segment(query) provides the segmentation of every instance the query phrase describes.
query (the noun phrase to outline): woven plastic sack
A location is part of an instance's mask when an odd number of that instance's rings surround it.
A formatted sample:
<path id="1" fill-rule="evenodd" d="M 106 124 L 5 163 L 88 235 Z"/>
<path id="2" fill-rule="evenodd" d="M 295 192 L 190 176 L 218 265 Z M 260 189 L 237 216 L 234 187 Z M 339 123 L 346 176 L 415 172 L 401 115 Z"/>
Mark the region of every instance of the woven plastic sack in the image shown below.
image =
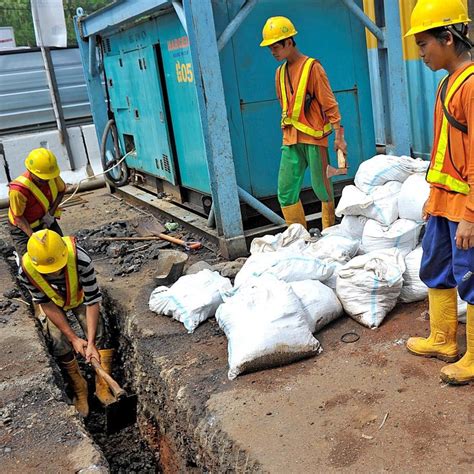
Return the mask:
<path id="1" fill-rule="evenodd" d="M 415 173 L 425 173 L 430 162 L 419 159 L 415 159 L 407 156 L 377 155 L 372 158 L 361 163 L 358 169 L 353 183 L 362 191 L 369 193 L 377 186 L 381 186 L 390 181 L 404 182 L 409 176 Z"/>
<path id="2" fill-rule="evenodd" d="M 343 306 L 346 313 L 355 320 L 366 327 L 375 328 L 379 326 L 385 317 L 394 307 L 400 294 L 403 282 L 403 274 L 405 270 L 405 264 L 402 256 L 398 250 L 393 249 L 372 252 L 369 254 L 355 257 L 340 270 L 337 280 L 336 293 Z"/>
<path id="3" fill-rule="evenodd" d="M 271 275 L 266 275 L 253 279 L 251 283 L 224 297 L 225 301 L 217 310 L 216 317 L 218 323 L 228 339 L 228 361 L 229 365 L 228 378 L 232 380 L 242 373 L 283 365 L 318 353 L 322 350 L 319 341 L 313 337 L 307 323 L 305 310 L 300 301 L 288 284 Z"/>
<path id="4" fill-rule="evenodd" d="M 169 288 L 165 286 L 158 287 L 150 294 L 149 305 L 150 310 L 156 313 L 170 316 L 184 324 L 185 328 L 192 334 L 198 325 L 210 317 L 214 316 L 217 309 L 222 302 L 221 293 L 232 290 L 232 286 L 230 280 L 221 276 L 218 272 L 213 272 L 207 269 L 205 269 L 195 274 L 183 276 Z"/>
<path id="5" fill-rule="evenodd" d="M 299 299 L 305 311 L 305 317 L 311 332 L 314 333 L 318 332 L 328 324 L 339 317 L 343 314 L 343 309 L 341 304 L 334 291 L 321 282 L 314 280 L 307 280 L 305 281 L 290 283 L 291 288 Z"/>

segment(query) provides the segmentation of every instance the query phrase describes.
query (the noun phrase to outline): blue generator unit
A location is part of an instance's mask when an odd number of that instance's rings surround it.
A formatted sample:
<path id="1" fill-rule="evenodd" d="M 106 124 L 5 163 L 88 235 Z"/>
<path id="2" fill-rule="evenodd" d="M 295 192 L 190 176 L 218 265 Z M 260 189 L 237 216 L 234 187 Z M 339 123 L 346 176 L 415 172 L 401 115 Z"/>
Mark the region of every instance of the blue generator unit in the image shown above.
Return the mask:
<path id="1" fill-rule="evenodd" d="M 301 52 L 319 60 L 325 69 L 340 107 L 348 149 L 349 175 L 334 178 L 336 193 L 352 178 L 361 162 L 374 155 L 375 147 L 366 41 L 364 26 L 340 0 L 191 0 L 177 1 L 143 0 L 117 2 L 89 16 L 80 10 L 76 20 L 76 29 L 82 53 L 94 120 L 100 141 L 108 121 L 115 141 L 115 152 L 107 152 L 110 163 L 125 155 L 126 169 L 115 170 L 118 176 L 123 172 L 131 184 L 153 194 L 165 193 L 175 204 L 189 209 L 205 218 L 214 210 L 219 233 L 229 240 L 243 230 L 269 223 L 250 203 L 258 201 L 266 208 L 279 212 L 276 196 L 282 134 L 280 126 L 281 109 L 275 92 L 275 70 L 279 65 L 266 48 L 260 48 L 262 27 L 269 16 L 288 16 L 298 29 L 297 45 Z M 305 181 L 302 199 L 308 214 L 319 211 L 320 204 L 311 190 L 308 174 Z M 330 158 L 333 165 L 338 166 L 331 142 Z M 235 220 L 241 223 L 231 229 Z M 354 2 L 362 8 L 362 0 Z"/>

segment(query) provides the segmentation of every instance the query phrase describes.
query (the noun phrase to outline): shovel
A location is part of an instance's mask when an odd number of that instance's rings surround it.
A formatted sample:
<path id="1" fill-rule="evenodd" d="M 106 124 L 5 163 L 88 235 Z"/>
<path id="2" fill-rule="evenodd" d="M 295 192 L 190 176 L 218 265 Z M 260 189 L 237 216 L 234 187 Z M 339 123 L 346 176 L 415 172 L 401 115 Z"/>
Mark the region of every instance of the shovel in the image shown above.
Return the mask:
<path id="1" fill-rule="evenodd" d="M 124 389 L 108 374 L 104 370 L 97 359 L 92 358 L 91 363 L 97 374 L 106 382 L 115 398 L 117 400 L 105 406 L 104 405 L 106 417 L 106 431 L 108 435 L 119 431 L 126 427 L 135 423 L 137 414 L 137 395 L 128 395 Z"/>
<path id="2" fill-rule="evenodd" d="M 333 167 L 329 165 L 327 166 L 327 170 L 326 170 L 328 178 L 331 178 L 335 176 L 342 175 L 347 175 L 348 169 L 345 155 L 344 154 L 340 149 L 337 150 L 338 168 Z"/>
<path id="3" fill-rule="evenodd" d="M 199 242 L 187 242 L 181 239 L 179 239 L 163 233 L 165 231 L 165 227 L 159 222 L 157 220 L 151 219 L 143 220 L 145 219 L 140 219 L 137 224 L 136 231 L 140 236 L 145 237 L 157 237 L 160 239 L 185 247 L 186 250 L 199 250 L 203 245 Z"/>

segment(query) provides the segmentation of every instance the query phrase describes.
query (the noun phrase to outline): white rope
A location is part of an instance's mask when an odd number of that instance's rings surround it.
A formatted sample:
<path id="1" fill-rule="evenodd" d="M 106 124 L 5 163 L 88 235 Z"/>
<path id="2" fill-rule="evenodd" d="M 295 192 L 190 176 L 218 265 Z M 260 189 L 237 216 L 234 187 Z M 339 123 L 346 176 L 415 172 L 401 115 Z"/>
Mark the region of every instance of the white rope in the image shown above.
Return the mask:
<path id="1" fill-rule="evenodd" d="M 81 179 L 77 185 L 76 188 L 72 194 L 65 200 L 60 203 L 60 207 L 66 203 L 73 198 L 78 191 L 82 182 L 99 177 L 106 174 L 107 173 L 115 168 L 119 165 L 131 154 L 135 152 L 135 148 L 122 157 L 116 164 L 100 173 Z"/>

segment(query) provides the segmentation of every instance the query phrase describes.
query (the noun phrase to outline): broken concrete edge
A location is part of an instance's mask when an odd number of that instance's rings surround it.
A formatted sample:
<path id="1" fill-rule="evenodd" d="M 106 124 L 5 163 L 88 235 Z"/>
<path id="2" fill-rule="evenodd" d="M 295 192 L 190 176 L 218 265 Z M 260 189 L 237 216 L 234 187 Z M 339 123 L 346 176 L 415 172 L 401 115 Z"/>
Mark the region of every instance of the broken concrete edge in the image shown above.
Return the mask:
<path id="1" fill-rule="evenodd" d="M 247 451 L 237 445 L 224 430 L 212 412 L 207 408 L 206 403 L 198 403 L 193 392 L 193 384 L 178 380 L 185 363 L 167 355 L 166 343 L 173 338 L 173 334 L 156 334 L 155 330 L 149 327 L 150 317 L 153 327 L 156 316 L 145 310 L 153 283 L 144 284 L 130 304 L 122 305 L 121 291 L 111 286 L 102 287 L 107 314 L 114 311 L 120 334 L 118 339 L 125 378 L 131 385 L 126 389 L 138 395 L 139 404 L 138 415 L 140 432 L 152 450 L 160 453 L 160 465 L 168 468 L 164 472 L 185 472 L 191 467 L 197 468 L 205 472 L 262 472 L 261 464 L 251 457 Z M 159 350 L 150 350 L 146 345 L 150 343 Z M 178 336 L 189 337 L 186 333 Z"/>
<path id="2" fill-rule="evenodd" d="M 109 472 L 109 465 L 103 454 L 91 438 L 75 408 L 67 404 L 62 379 L 31 314 L 28 307 L 22 304 L 3 326 L 0 335 L 2 350 L 0 354 L 0 366 L 2 370 L 2 381 L 0 385 L 0 423 L 0 451 L 0 463 L 4 472 L 32 472 L 31 467 L 36 465 L 37 472 L 66 469 L 70 472 L 80 472 L 84 474 L 91 472 Z M 4 259 L 0 256 L 0 280 L 4 288 L 12 287 L 17 285 L 8 265 Z"/>

